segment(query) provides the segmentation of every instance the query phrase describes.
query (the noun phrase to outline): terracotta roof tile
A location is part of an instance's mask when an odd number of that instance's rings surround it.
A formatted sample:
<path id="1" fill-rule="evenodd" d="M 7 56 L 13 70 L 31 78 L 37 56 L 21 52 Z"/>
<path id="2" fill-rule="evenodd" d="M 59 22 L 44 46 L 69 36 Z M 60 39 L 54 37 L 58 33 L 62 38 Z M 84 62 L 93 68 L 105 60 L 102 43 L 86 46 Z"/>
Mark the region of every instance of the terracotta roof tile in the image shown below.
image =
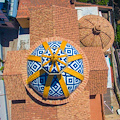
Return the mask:
<path id="1" fill-rule="evenodd" d="M 29 14 L 29 10 L 18 10 L 17 15 L 16 19 L 17 18 L 28 18 L 30 13 Z"/>
<path id="2" fill-rule="evenodd" d="M 52 11 L 52 7 L 44 7 L 46 8 L 37 9 L 39 10 L 33 9 L 31 10 L 30 25 L 30 35 L 31 33 L 30 38 L 31 42 L 30 40 L 30 45 L 32 45 L 39 40 L 39 39 L 45 37 L 43 38 L 52 37 L 53 35 L 53 20 Z"/>
<path id="3" fill-rule="evenodd" d="M 66 8 L 55 6 L 53 8 L 53 20 L 54 24 L 55 36 L 58 36 L 69 39 L 73 41 L 77 44 L 79 45 L 79 38 L 78 34 L 79 34 L 78 26 L 77 15 L 77 11 L 73 9 Z"/>

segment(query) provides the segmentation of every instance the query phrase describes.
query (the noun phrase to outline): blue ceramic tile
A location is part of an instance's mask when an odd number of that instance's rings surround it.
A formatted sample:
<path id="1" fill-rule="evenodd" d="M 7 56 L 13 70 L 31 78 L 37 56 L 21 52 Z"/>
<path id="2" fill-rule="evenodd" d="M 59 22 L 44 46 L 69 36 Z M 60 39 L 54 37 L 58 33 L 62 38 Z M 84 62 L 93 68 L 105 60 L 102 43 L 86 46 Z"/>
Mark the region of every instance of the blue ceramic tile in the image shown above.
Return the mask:
<path id="1" fill-rule="evenodd" d="M 46 63 L 51 58 L 42 57 L 42 62 L 40 63 L 41 62 L 32 61 L 28 60 L 27 65 L 28 78 L 30 76 L 37 71 L 41 69 L 45 69 L 47 72 L 36 79 L 34 80 L 30 83 L 33 89 L 37 91 L 38 93 L 42 95 L 44 90 L 45 84 L 48 77 L 50 66 L 51 68 L 51 62 L 47 64 L 42 68 L 42 64 Z M 48 95 L 48 99 L 57 99 L 64 98 L 64 94 L 58 80 L 57 75 L 54 75 L 50 88 Z M 61 73 L 63 77 L 69 92 L 70 93 L 71 93 L 78 87 L 81 82 L 81 80 L 67 73 L 63 72 Z M 83 68 L 83 63 L 82 59 L 78 59 L 80 60 L 71 61 L 73 62 L 68 63 L 68 68 L 70 68 L 82 74 L 84 73 Z M 77 50 L 71 45 L 67 43 L 65 48 L 63 52 L 61 49 L 60 49 L 58 53 L 58 56 L 67 54 L 69 58 L 69 56 L 71 56 L 79 54 Z M 40 45 L 33 51 L 31 55 L 40 56 L 43 54 L 46 55 L 51 56 L 50 51 L 48 50 L 45 51 L 45 50 L 43 46 L 44 45 Z M 60 46 L 61 45 L 61 41 L 55 41 L 51 42 L 48 42 L 48 44 L 51 48 L 52 52 L 55 54 L 57 50 Z M 63 70 L 65 67 L 66 66 L 59 62 L 57 62 L 60 70 Z M 54 63 L 51 73 L 58 73 L 58 71 L 55 65 Z M 58 59 L 65 63 L 67 62 L 67 57 L 66 57 L 63 57 Z"/>

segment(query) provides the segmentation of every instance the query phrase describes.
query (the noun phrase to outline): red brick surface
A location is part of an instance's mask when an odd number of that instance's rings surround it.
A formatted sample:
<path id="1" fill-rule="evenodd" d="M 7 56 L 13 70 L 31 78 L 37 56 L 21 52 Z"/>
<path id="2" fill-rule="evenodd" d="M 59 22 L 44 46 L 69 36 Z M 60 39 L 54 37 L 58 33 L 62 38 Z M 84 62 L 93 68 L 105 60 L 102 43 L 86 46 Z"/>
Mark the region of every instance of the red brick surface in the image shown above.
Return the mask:
<path id="1" fill-rule="evenodd" d="M 31 4 L 30 0 L 19 0 L 19 4 L 17 14 L 17 18 L 25 18 L 29 17 L 29 9 L 28 9 L 31 5 Z"/>
<path id="2" fill-rule="evenodd" d="M 89 61 L 90 69 L 91 70 L 108 70 L 108 69 L 105 58 L 104 54 L 101 48 L 99 47 L 81 47 L 82 49 L 85 53 Z"/>
<path id="3" fill-rule="evenodd" d="M 5 87 L 8 100 L 18 100 L 25 99 L 26 93 L 26 92 L 22 79 L 22 75 L 6 75 L 8 76 L 4 76 Z"/>
<path id="4" fill-rule="evenodd" d="M 72 40 L 73 41 L 77 44 L 80 45 L 79 38 L 79 32 L 77 18 L 77 11 L 74 9 L 65 8 L 65 7 L 52 6 L 50 7 L 46 7 L 38 9 L 33 9 L 31 10 L 30 21 L 30 35 L 31 33 L 30 39 L 31 37 L 30 45 L 32 45 L 36 42 L 40 40 L 38 39 L 49 37 L 57 36 Z"/>
<path id="5" fill-rule="evenodd" d="M 30 9 L 32 7 L 48 6 L 55 5 L 63 7 L 74 8 L 75 7 L 73 3 L 71 6 L 70 1 L 71 0 L 48 0 L 50 1 L 46 0 L 19 0 L 19 4 L 17 14 L 17 18 L 28 18 L 30 14 L 29 8 Z"/>
<path id="6" fill-rule="evenodd" d="M 63 105 L 57 106 L 52 106 L 43 104 L 39 102 L 34 102 L 33 99 L 34 101 L 33 97 L 32 99 L 28 96 L 26 96 L 26 103 L 14 104 L 11 105 L 12 120 L 44 120 L 76 120 L 90 120 L 90 107 L 89 92 L 85 91 L 80 94 L 78 94 L 78 98 L 80 99 L 74 99 L 69 103 Z"/>
<path id="7" fill-rule="evenodd" d="M 90 70 L 89 75 L 89 79 L 87 85 L 85 89 L 89 91 L 90 91 L 90 95 L 92 95 L 106 93 L 107 87 L 107 81 L 108 69 L 105 59 L 104 55 L 101 48 L 97 47 L 99 48 L 95 47 L 94 48 L 92 47 L 82 47 L 82 48 L 86 55 L 88 59 L 89 63 Z"/>
<path id="8" fill-rule="evenodd" d="M 14 104 L 10 103 L 12 104 L 11 107 L 11 120 L 25 120 L 25 115 L 26 105 L 23 103 L 18 104 Z M 30 112 L 29 114 L 31 114 Z M 29 120 L 30 120 L 30 119 L 29 118 Z M 31 118 L 31 120 L 32 120 L 32 119 Z"/>
<path id="9" fill-rule="evenodd" d="M 90 117 L 91 117 L 90 114 L 90 105 L 89 96 L 89 92 L 86 91 L 82 92 L 80 95 L 80 93 L 76 96 L 78 96 L 78 99 L 72 99 L 74 100 L 69 103 L 65 105 L 61 106 L 57 106 L 57 114 L 58 120 L 91 120 Z"/>
<path id="10" fill-rule="evenodd" d="M 26 96 L 26 110 L 24 111 L 25 113 L 25 120 L 57 120 L 57 107 L 55 106 L 51 106 L 43 104 L 39 102 L 37 103 L 36 101 L 36 103 L 28 96 Z"/>
<path id="11" fill-rule="evenodd" d="M 7 55 L 4 66 L 4 73 L 3 71 L 5 85 L 6 91 L 7 96 L 9 100 L 14 100 L 25 99 L 25 89 L 22 79 L 22 61 L 26 53 L 26 50 L 23 50 L 19 51 L 11 51 L 7 52 Z"/>
<path id="12" fill-rule="evenodd" d="M 22 51 L 8 51 L 7 54 L 4 66 L 4 70 L 3 74 L 6 75 L 14 75 L 15 74 L 16 75 L 21 74 L 22 68 L 21 69 L 22 63 L 22 58 L 25 56 L 26 52 L 25 50 L 20 50 Z"/>
<path id="13" fill-rule="evenodd" d="M 106 70 L 107 71 L 102 70 L 104 71 L 100 70 L 102 71 L 90 71 L 89 80 L 85 89 L 89 91 L 90 91 L 90 95 L 101 94 L 103 93 L 104 95 L 107 91 L 107 79 L 108 71 Z"/>
<path id="14" fill-rule="evenodd" d="M 76 10 L 60 7 L 54 6 L 53 9 L 53 18 L 54 16 L 53 20 L 54 26 L 55 36 L 59 36 L 73 41 L 78 45 L 79 45 L 79 37 L 78 33 L 79 35 L 78 26 L 77 16 L 77 12 Z"/>
<path id="15" fill-rule="evenodd" d="M 33 10 L 31 11 L 30 24 L 30 35 L 31 33 L 30 38 L 30 45 L 32 45 L 36 42 L 40 40 L 40 38 L 41 38 L 45 37 L 43 38 L 52 37 L 53 35 L 53 24 L 52 7 L 48 7 L 46 8 L 42 9 L 44 8 L 42 8 L 38 10 Z"/>

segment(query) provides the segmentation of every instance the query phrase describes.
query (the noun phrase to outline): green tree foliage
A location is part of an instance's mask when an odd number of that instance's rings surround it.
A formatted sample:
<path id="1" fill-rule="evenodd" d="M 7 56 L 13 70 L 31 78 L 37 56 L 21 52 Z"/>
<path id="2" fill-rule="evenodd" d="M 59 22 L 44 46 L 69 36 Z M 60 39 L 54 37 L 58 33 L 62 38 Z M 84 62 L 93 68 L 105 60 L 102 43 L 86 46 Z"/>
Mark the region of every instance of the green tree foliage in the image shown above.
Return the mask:
<path id="1" fill-rule="evenodd" d="M 117 39 L 118 44 L 120 45 L 120 25 L 117 25 L 116 32 L 117 30 L 117 36 L 115 40 Z"/>
<path id="2" fill-rule="evenodd" d="M 110 0 L 76 0 L 79 2 L 91 3 L 101 5 L 107 5 L 109 1 Z"/>
<path id="3" fill-rule="evenodd" d="M 107 5 L 109 1 L 110 0 L 102 0 L 96 3 L 99 5 Z"/>
<path id="4" fill-rule="evenodd" d="M 2 73 L 4 68 L 3 65 L 0 69 L 1 72 L 2 70 Z"/>
<path id="5" fill-rule="evenodd" d="M 76 0 L 79 2 L 83 2 L 87 3 L 89 0 Z"/>

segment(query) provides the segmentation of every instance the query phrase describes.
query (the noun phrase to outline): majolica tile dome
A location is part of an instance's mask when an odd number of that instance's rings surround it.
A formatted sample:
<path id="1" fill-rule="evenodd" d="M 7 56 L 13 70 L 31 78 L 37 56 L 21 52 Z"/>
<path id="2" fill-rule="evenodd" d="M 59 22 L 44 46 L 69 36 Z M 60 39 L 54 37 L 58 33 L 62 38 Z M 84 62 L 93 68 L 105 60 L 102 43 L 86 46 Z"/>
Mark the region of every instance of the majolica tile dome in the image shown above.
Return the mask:
<path id="1" fill-rule="evenodd" d="M 69 96 L 81 83 L 84 78 L 83 73 L 84 73 L 82 56 L 74 47 L 65 41 L 54 41 L 52 42 L 44 42 L 33 51 L 32 54 L 28 56 L 27 68 L 28 78 L 26 82 L 39 94 L 44 98 L 49 99 L 63 99 L 69 97 Z"/>

